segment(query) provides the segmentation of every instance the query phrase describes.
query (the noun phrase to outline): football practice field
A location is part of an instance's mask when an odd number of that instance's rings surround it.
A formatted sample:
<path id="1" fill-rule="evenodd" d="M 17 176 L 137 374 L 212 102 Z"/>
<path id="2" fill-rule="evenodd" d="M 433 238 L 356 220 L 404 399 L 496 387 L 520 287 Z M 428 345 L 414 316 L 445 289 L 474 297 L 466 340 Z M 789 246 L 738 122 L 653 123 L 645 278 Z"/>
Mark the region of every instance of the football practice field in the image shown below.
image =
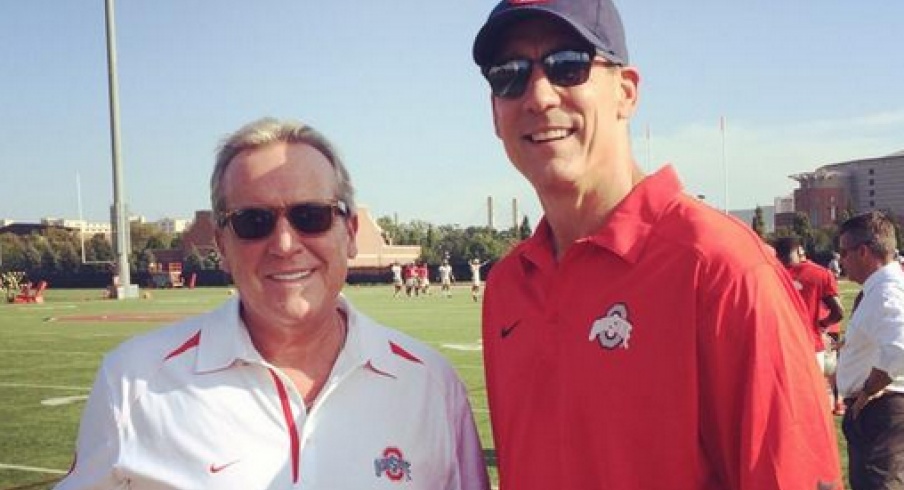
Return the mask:
<path id="1" fill-rule="evenodd" d="M 71 463 L 80 415 L 103 354 L 131 336 L 190 315 L 209 311 L 229 298 L 227 288 L 144 290 L 151 298 L 122 301 L 103 300 L 101 290 L 51 290 L 45 292 L 45 303 L 25 305 L 0 304 L 0 490 L 49 488 L 64 475 Z M 496 481 L 480 347 L 480 305 L 471 300 L 468 287 L 457 287 L 451 299 L 433 295 L 415 299 L 393 298 L 390 286 L 348 287 L 344 292 L 357 307 L 377 321 L 405 332 L 428 343 L 450 360 L 466 383 L 482 440 L 487 452 L 492 481 Z M 843 281 L 841 288 L 843 302 L 848 312 L 859 287 Z M 847 467 L 840 430 L 838 434 L 843 465 Z"/>

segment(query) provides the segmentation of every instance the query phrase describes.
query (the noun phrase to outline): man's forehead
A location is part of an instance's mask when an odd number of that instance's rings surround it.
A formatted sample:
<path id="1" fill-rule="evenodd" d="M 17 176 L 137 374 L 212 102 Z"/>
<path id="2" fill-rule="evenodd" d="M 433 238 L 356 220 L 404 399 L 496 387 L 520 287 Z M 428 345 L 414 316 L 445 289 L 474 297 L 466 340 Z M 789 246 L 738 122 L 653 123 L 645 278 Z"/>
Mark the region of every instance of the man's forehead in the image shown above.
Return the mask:
<path id="1" fill-rule="evenodd" d="M 513 51 L 535 48 L 570 47 L 579 47 L 589 45 L 589 43 L 563 21 L 544 15 L 532 15 L 513 21 L 505 27 L 499 37 L 499 47 L 498 54 L 503 55 L 509 54 Z"/>

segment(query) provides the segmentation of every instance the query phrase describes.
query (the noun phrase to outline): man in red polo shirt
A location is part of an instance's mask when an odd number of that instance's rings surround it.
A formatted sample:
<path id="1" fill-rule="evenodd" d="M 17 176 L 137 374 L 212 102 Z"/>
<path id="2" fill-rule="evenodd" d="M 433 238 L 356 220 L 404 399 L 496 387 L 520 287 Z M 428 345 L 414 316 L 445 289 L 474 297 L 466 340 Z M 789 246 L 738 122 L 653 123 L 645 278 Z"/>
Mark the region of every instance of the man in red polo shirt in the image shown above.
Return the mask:
<path id="1" fill-rule="evenodd" d="M 773 253 L 747 226 L 687 195 L 670 165 L 647 177 L 632 158 L 628 125 L 638 102 L 639 72 L 629 64 L 621 20 L 611 0 L 502 0 L 476 36 L 472 55 L 490 85 L 494 127 L 511 161 L 536 190 L 545 214 L 535 233 L 494 266 L 488 281 L 482 317 L 488 398 L 502 490 L 565 489 L 652 489 L 713 490 L 842 489 L 835 431 L 825 406 L 823 380 L 813 360 L 812 344 L 803 324 L 803 305 Z"/>
<path id="2" fill-rule="evenodd" d="M 829 374 L 825 367 L 826 357 L 833 354 L 833 341 L 829 335 L 829 330 L 834 327 L 836 331 L 844 313 L 839 297 L 837 281 L 831 271 L 808 260 L 800 239 L 795 236 L 776 238 L 774 245 L 777 256 L 791 276 L 795 288 L 802 298 L 807 309 L 808 326 L 813 337 L 817 353 L 817 363 L 824 373 Z M 834 393 L 832 401 L 836 411 L 843 412 L 839 407 L 843 405 L 837 395 L 837 390 L 833 389 Z"/>

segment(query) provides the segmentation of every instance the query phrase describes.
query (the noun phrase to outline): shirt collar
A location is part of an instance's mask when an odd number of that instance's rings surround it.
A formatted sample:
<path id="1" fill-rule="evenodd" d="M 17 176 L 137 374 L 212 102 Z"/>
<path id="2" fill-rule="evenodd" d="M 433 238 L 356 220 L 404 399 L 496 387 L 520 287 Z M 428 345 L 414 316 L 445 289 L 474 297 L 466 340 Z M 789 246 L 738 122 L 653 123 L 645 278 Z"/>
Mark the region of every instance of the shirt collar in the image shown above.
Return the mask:
<path id="1" fill-rule="evenodd" d="M 240 298 L 236 296 L 203 318 L 195 371 L 200 374 L 229 368 L 238 362 L 265 364 L 266 361 L 253 345 L 247 328 L 240 316 Z M 399 371 L 401 362 L 408 362 L 393 347 L 393 343 L 385 334 L 385 329 L 381 328 L 372 320 L 359 312 L 344 296 L 340 295 L 338 306 L 346 315 L 348 330 L 345 344 L 333 369 L 337 373 L 365 366 L 378 373 L 395 377 Z"/>
<path id="2" fill-rule="evenodd" d="M 637 262 L 656 223 L 669 204 L 682 193 L 683 187 L 672 165 L 667 165 L 655 173 L 648 176 L 635 186 L 627 196 L 612 210 L 602 226 L 596 233 L 578 241 L 586 241 L 600 247 L 605 248 L 630 263 Z M 553 262 L 552 231 L 544 216 L 535 233 L 522 248 L 522 258 L 541 268 Z"/>
<path id="3" fill-rule="evenodd" d="M 899 280 L 904 273 L 900 264 L 896 261 L 892 261 L 873 272 L 864 283 L 862 290 L 863 290 L 865 297 L 872 290 L 879 287 L 880 284 L 893 280 Z"/>
<path id="4" fill-rule="evenodd" d="M 204 316 L 198 348 L 198 354 L 196 368 L 197 373 L 211 372 L 227 368 L 239 361 L 258 363 L 263 362 L 263 358 L 254 346 L 246 326 L 240 317 L 240 297 L 236 296 L 209 314 Z"/>
<path id="5" fill-rule="evenodd" d="M 359 312 L 344 295 L 340 295 L 339 306 L 347 315 L 348 332 L 345 345 L 339 356 L 333 369 L 334 373 L 340 374 L 356 368 L 363 367 L 378 374 L 395 378 L 403 367 L 402 363 L 410 363 L 413 358 L 406 358 L 409 353 L 392 341 L 388 334 L 389 330 L 381 326 L 365 315 Z"/>

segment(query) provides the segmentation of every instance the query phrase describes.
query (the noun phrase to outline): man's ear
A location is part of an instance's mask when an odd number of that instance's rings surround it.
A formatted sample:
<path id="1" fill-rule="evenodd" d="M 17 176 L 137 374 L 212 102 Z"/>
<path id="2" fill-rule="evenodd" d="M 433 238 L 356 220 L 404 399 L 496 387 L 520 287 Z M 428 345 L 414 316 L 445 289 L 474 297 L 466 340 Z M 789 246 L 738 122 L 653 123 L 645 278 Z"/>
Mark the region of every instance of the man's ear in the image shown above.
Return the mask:
<path id="1" fill-rule="evenodd" d="M 355 213 L 344 220 L 348 236 L 348 250 L 347 255 L 349 259 L 353 259 L 357 254 L 357 250 L 356 237 L 359 225 L 358 214 Z"/>
<path id="2" fill-rule="evenodd" d="M 619 97 L 618 116 L 624 119 L 630 119 L 635 112 L 639 101 L 639 92 L 640 76 L 639 72 L 635 67 L 629 66 L 619 68 Z"/>
<path id="3" fill-rule="evenodd" d="M 223 228 L 215 225 L 214 243 L 220 258 L 220 265 L 221 269 L 230 274 L 232 273 L 227 254 L 225 252 L 225 242 L 223 234 Z"/>
<path id="4" fill-rule="evenodd" d="M 496 98 L 490 93 L 490 97 L 492 112 L 494 129 L 495 135 L 496 133 L 497 138 L 502 139 L 499 128 L 497 121 L 497 117 Z"/>

